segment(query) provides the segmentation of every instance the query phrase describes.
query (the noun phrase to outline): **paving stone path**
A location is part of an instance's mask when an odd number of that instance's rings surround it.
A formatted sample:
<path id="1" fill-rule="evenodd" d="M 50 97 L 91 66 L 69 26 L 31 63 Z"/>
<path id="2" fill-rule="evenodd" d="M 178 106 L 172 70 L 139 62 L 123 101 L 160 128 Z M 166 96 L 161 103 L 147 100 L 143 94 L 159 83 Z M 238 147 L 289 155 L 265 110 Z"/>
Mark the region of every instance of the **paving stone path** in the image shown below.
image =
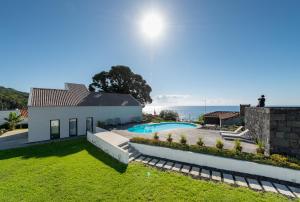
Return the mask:
<path id="1" fill-rule="evenodd" d="M 257 191 L 263 191 L 277 193 L 282 194 L 288 197 L 293 198 L 300 198 L 300 184 L 299 187 L 290 186 L 273 182 L 272 181 L 255 179 L 247 177 L 240 176 L 218 171 L 212 169 L 202 168 L 199 166 L 193 166 L 184 163 L 171 161 L 140 155 L 134 160 L 139 162 L 162 169 L 164 169 L 179 172 L 193 176 L 198 178 L 212 180 L 220 182 L 224 182 L 236 186 L 247 187 Z"/>

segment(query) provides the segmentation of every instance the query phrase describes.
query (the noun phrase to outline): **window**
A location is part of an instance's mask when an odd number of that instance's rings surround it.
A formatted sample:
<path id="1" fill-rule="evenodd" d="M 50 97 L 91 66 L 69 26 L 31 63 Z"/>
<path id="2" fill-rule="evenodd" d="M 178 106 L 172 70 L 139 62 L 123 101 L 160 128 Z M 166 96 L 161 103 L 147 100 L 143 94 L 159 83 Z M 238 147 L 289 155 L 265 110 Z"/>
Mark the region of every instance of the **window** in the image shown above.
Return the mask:
<path id="1" fill-rule="evenodd" d="M 77 133 L 77 118 L 71 118 L 73 119 L 69 119 L 69 136 L 75 136 L 79 135 Z"/>
<path id="2" fill-rule="evenodd" d="M 60 138 L 60 121 L 58 120 L 51 120 L 50 123 L 50 139 L 55 139 Z"/>
<path id="3" fill-rule="evenodd" d="M 86 120 L 86 131 L 93 132 L 93 118 L 92 117 L 88 117 Z"/>

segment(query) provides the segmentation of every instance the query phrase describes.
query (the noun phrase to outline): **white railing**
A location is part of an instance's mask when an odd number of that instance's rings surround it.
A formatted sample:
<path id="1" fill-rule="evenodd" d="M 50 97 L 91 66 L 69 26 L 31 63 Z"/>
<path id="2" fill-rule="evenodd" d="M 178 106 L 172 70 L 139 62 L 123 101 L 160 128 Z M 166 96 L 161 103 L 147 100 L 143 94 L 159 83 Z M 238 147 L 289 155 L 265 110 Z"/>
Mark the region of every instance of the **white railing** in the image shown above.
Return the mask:
<path id="1" fill-rule="evenodd" d="M 87 132 L 87 140 L 94 145 L 102 150 L 106 153 L 108 154 L 119 161 L 125 164 L 128 164 L 129 162 L 129 153 L 121 148 L 108 142 L 101 138 L 101 133 L 97 133 L 93 134 L 94 133 Z"/>

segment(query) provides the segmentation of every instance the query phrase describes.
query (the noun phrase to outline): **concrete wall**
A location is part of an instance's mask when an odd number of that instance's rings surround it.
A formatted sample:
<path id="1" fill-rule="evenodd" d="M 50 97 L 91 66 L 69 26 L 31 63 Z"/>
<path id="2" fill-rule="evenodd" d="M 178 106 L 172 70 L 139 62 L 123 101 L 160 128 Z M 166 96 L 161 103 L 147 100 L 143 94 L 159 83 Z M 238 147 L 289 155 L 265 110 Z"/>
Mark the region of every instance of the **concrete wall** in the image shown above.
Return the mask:
<path id="1" fill-rule="evenodd" d="M 129 153 L 121 148 L 108 142 L 101 138 L 101 133 L 102 132 L 94 134 L 89 132 L 87 134 L 87 140 L 111 156 L 121 162 L 125 164 L 128 164 L 129 162 Z"/>
<path id="2" fill-rule="evenodd" d="M 275 153 L 293 156 L 300 158 L 300 108 L 282 107 L 278 107 L 260 108 L 253 107 L 249 108 L 246 108 L 245 119 L 245 124 L 246 128 L 250 130 L 250 135 L 254 138 L 261 140 L 265 143 L 266 148 L 266 152 L 270 154 Z"/>
<path id="3" fill-rule="evenodd" d="M 3 119 L 5 118 L 9 118 L 8 117 L 11 112 L 13 112 L 17 113 L 18 116 L 20 114 L 20 110 L 7 110 L 3 111 L 0 111 L 0 125 L 4 124 L 5 123 L 7 122 Z M 22 120 L 21 124 L 24 124 L 28 122 L 28 119 L 26 118 Z"/>
<path id="4" fill-rule="evenodd" d="M 80 107 L 76 106 L 74 107 L 29 107 L 28 109 L 29 121 L 28 119 L 29 128 L 28 141 L 30 142 L 41 141 L 50 139 L 50 120 L 60 119 L 60 138 L 69 137 L 69 119 L 73 118 L 77 118 L 78 130 L 78 135 L 86 135 L 86 117 L 93 117 L 94 130 L 98 120 L 104 122 L 108 119 L 120 118 L 122 123 L 130 122 L 137 117 L 142 117 L 142 107 L 138 106 L 104 106 L 94 107 L 84 106 Z"/>
<path id="5" fill-rule="evenodd" d="M 167 148 L 163 147 L 147 145 L 139 144 L 130 142 L 131 147 L 132 146 L 141 153 L 146 155 L 173 160 L 201 166 L 205 166 L 219 169 L 238 172 L 268 177 L 281 180 L 288 181 L 296 183 L 300 183 L 300 171 L 296 170 L 268 165 L 260 164 L 253 162 L 234 159 L 228 158 L 219 157 L 211 155 L 196 153 L 188 151 L 184 151 Z"/>

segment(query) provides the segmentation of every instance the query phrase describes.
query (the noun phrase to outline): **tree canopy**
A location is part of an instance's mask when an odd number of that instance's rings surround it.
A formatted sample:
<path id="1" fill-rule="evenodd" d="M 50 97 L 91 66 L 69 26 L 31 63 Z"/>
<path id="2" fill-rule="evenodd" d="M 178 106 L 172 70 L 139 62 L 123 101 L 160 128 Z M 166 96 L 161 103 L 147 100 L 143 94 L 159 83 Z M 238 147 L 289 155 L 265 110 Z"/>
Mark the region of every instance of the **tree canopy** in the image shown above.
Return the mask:
<path id="1" fill-rule="evenodd" d="M 6 110 L 19 108 L 23 108 L 27 106 L 27 102 L 29 94 L 24 92 L 21 92 L 11 88 L 7 88 L 0 86 L 0 110 Z"/>
<path id="2" fill-rule="evenodd" d="M 120 65 L 118 66 L 112 66 L 109 71 L 103 71 L 94 75 L 92 78 L 92 82 L 89 86 L 89 91 L 100 91 L 112 93 L 130 94 L 140 102 L 143 106 L 148 103 L 151 103 L 152 101 L 150 94 L 152 90 L 151 88 L 143 78 L 141 75 L 133 73 L 129 67 Z"/>

